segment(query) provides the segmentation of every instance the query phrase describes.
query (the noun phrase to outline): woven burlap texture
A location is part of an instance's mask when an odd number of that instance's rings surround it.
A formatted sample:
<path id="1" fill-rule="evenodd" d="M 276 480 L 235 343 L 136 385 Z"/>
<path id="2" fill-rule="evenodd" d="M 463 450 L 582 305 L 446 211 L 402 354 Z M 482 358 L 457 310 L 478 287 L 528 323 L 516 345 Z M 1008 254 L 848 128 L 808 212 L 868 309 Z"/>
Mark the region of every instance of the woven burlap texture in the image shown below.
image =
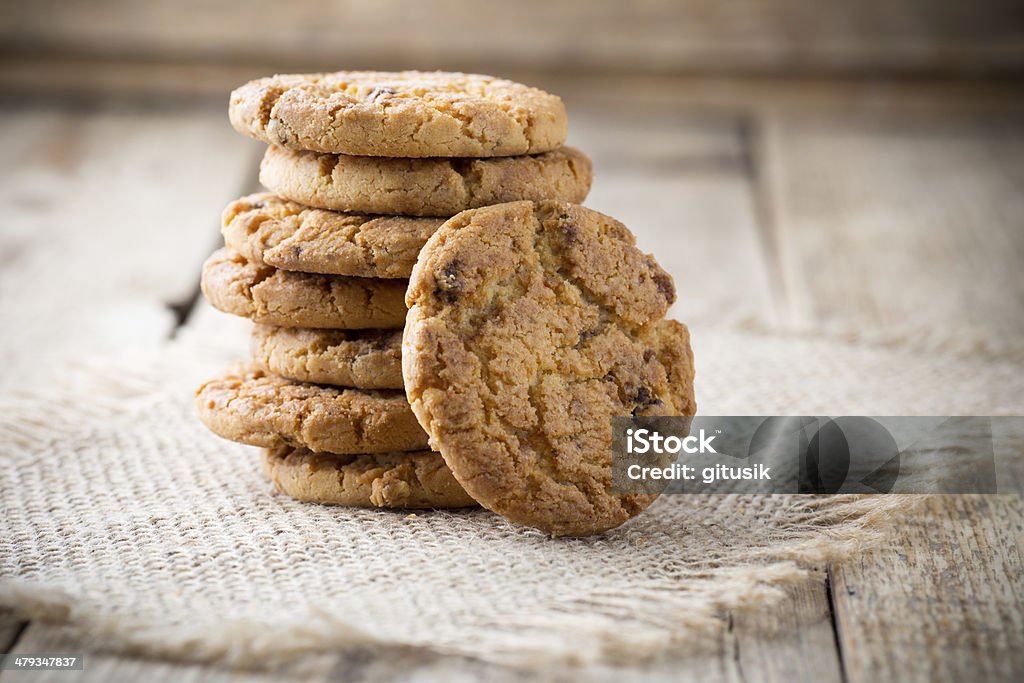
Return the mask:
<path id="1" fill-rule="evenodd" d="M 46 389 L 6 395 L 0 403 L 0 493 L 5 525 L 0 537 L 0 602 L 29 617 L 67 622 L 98 635 L 113 649 L 200 660 L 277 662 L 309 652 L 362 644 L 405 645 L 520 665 L 544 662 L 623 662 L 663 653 L 705 631 L 728 610 L 765 608 L 816 567 L 851 556 L 911 512 L 909 497 L 664 496 L 641 517 L 598 538 L 554 540 L 481 511 L 403 513 L 345 509 L 298 503 L 275 493 L 260 477 L 255 450 L 215 438 L 197 422 L 191 398 L 196 384 L 221 366 L 231 354 L 185 337 L 156 354 L 67 366 Z M 1021 387 L 1005 380 L 1013 364 L 747 332 L 694 330 L 700 409 L 704 414 L 961 414 L 1020 411 Z"/>

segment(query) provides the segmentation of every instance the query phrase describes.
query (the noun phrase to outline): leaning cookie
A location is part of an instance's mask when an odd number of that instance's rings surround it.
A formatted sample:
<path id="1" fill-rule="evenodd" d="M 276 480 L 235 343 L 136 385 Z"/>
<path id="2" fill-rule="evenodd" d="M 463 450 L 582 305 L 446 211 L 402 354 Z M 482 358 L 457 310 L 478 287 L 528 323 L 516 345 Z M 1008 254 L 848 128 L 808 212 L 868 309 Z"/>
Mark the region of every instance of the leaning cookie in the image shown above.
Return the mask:
<path id="1" fill-rule="evenodd" d="M 282 493 L 300 501 L 347 506 L 398 509 L 431 509 L 473 507 L 478 506 L 456 480 L 438 453 L 427 451 L 342 455 L 327 453 L 315 453 L 307 449 L 282 446 L 263 451 L 263 473 Z"/>
<path id="2" fill-rule="evenodd" d="M 203 293 L 212 305 L 221 311 L 248 318 L 256 322 L 282 326 L 340 329 L 399 328 L 403 327 L 406 310 L 403 299 L 407 281 L 333 276 L 279 270 L 270 266 L 254 263 L 227 249 L 221 249 L 213 253 L 203 266 L 201 285 Z"/>
<path id="3" fill-rule="evenodd" d="M 343 454 L 360 454 L 423 449 L 427 447 L 427 437 L 413 415 L 403 392 L 335 388 L 297 382 L 267 374 L 258 369 L 250 368 L 208 381 L 196 391 L 196 406 L 200 419 L 211 431 L 229 440 L 254 446 L 271 447 L 286 445 L 308 448 L 313 451 Z"/>
<path id="4" fill-rule="evenodd" d="M 227 246 L 250 261 L 292 271 L 374 278 L 408 278 L 420 250 L 430 236 L 444 222 L 443 218 L 374 215 L 345 213 L 311 208 L 267 192 L 247 196 L 233 202 L 223 212 L 221 230 Z"/>
<path id="5" fill-rule="evenodd" d="M 332 73 L 281 75 L 251 81 L 231 93 L 228 116 L 237 131 L 266 142 L 302 150 L 384 157 L 488 157 L 539 153 L 556 149 L 564 142 L 567 132 L 567 114 L 560 98 L 540 90 L 503 79 L 473 74 L 405 71 L 401 72 L 343 71 Z"/>
<path id="6" fill-rule="evenodd" d="M 463 210 L 510 201 L 550 199 L 580 203 L 588 194 L 592 178 L 591 162 L 585 154 L 569 147 L 538 155 L 485 159 L 389 159 L 325 154 L 269 147 L 261 163 L 260 182 L 278 195 L 309 206 L 337 211 L 418 216 L 451 216 Z"/>
<path id="7" fill-rule="evenodd" d="M 693 366 L 687 330 L 677 323 L 659 323 L 676 296 L 671 278 L 652 258 L 636 248 L 634 235 L 617 220 L 580 206 L 553 202 L 517 202 L 468 211 L 446 222 L 427 243 L 414 270 L 406 300 L 410 307 L 403 339 L 403 375 L 413 411 L 465 490 L 480 504 L 516 522 L 533 526 L 555 535 L 587 535 L 615 527 L 641 512 L 656 496 L 614 492 L 611 471 L 612 416 L 694 415 Z"/>
<path id="8" fill-rule="evenodd" d="M 328 330 L 257 325 L 253 328 L 251 349 L 253 360 L 259 367 L 279 376 L 299 381 L 367 389 L 402 389 L 401 358 L 402 330 Z"/>

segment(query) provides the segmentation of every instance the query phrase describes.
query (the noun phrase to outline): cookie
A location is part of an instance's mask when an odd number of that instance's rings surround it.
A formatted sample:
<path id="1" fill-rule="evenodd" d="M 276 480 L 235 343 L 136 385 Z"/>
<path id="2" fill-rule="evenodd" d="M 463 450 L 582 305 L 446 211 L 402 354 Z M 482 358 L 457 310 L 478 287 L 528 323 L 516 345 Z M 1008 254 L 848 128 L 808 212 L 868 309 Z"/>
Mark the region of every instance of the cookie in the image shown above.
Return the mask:
<path id="1" fill-rule="evenodd" d="M 332 153 L 386 157 L 485 157 L 543 153 L 560 147 L 567 136 L 567 114 L 560 98 L 537 89 L 506 80 L 481 75 L 437 72 L 392 72 L 343 71 L 332 73 L 277 75 L 252 81 L 231 93 L 228 117 L 237 131 L 268 143 L 296 149 Z"/>
<path id="2" fill-rule="evenodd" d="M 221 249 L 213 253 L 203 266 L 201 285 L 203 293 L 212 305 L 221 311 L 248 318 L 256 322 L 284 326 L 338 329 L 399 328 L 403 327 L 406 310 L 403 299 L 407 282 L 403 280 L 372 279 L 291 272 L 255 263 L 228 249 Z"/>
<path id="3" fill-rule="evenodd" d="M 256 446 L 269 447 L 288 445 L 339 454 L 359 454 L 426 449 L 427 438 L 410 409 L 403 392 L 342 389 L 297 382 L 274 376 L 254 368 L 247 368 L 207 382 L 197 390 L 196 404 L 200 419 L 213 432 L 229 440 Z"/>
<path id="4" fill-rule="evenodd" d="M 373 330 L 357 331 L 296 328 L 256 325 L 253 330 L 251 349 L 254 362 L 263 369 L 280 376 L 298 381 L 368 389 L 403 389 L 401 369 L 401 330 Z"/>
<path id="5" fill-rule="evenodd" d="M 227 246 L 250 261 L 290 271 L 376 278 L 408 278 L 420 250 L 430 236 L 444 222 L 444 218 L 434 218 L 351 214 L 310 208 L 266 192 L 245 197 L 231 203 L 223 213 L 221 230 Z"/>
<path id="6" fill-rule="evenodd" d="M 427 451 L 350 455 L 316 453 L 304 448 L 281 446 L 263 451 L 263 473 L 281 492 L 300 501 L 358 507 L 421 509 L 478 506 L 455 479 L 438 453 Z"/>
<path id="7" fill-rule="evenodd" d="M 539 155 L 489 159 L 388 159 L 328 154 L 269 147 L 261 163 L 260 183 L 279 195 L 309 206 L 339 211 L 424 216 L 451 216 L 463 210 L 509 201 L 549 199 L 578 202 L 586 197 L 591 184 L 591 161 L 583 153 L 568 147 Z"/>
<path id="8" fill-rule="evenodd" d="M 612 487 L 611 456 L 612 416 L 694 415 L 693 363 L 686 328 L 675 322 L 659 323 L 676 296 L 671 277 L 636 246 L 633 234 L 617 220 L 576 205 L 552 202 L 517 202 L 468 211 L 449 220 L 428 241 L 413 272 L 407 297 L 410 308 L 403 340 L 403 373 L 411 407 L 460 483 L 482 505 L 514 521 L 557 535 L 587 535 L 617 526 L 648 507 L 655 495 L 616 495 Z"/>

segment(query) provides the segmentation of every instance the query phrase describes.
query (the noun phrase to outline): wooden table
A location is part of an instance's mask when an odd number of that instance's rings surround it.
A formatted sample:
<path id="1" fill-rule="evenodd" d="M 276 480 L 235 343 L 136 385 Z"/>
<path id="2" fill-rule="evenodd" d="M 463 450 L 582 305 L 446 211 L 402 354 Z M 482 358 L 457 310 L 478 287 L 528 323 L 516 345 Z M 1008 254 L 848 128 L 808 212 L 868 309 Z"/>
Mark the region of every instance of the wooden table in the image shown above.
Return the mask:
<path id="1" fill-rule="evenodd" d="M 732 324 L 839 337 L 869 328 L 878 334 L 864 343 L 894 344 L 924 323 L 949 325 L 942 343 L 1020 364 L 1024 342 L 1024 90 L 999 83 L 586 78 L 524 77 L 567 99 L 573 122 L 572 142 L 593 155 L 597 178 L 588 204 L 622 219 L 678 278 L 682 297 L 674 313 L 694 326 Z M 43 373 L 79 356 L 155 349 L 177 333 L 221 334 L 226 323 L 197 298 L 199 265 L 217 243 L 219 209 L 238 194 L 255 189 L 259 146 L 236 135 L 225 121 L 226 91 L 260 69 L 235 69 L 196 78 L 172 67 L 89 69 L 70 62 L 49 67 L 43 80 L 0 68 L 0 83 L 13 93 L 2 105 L 0 191 L 6 216 L 0 232 L 0 312 L 6 331 L 0 342 L 3 390 L 32 385 Z M 765 636 L 756 615 L 725 615 L 708 651 L 649 669 L 553 670 L 553 678 L 759 681 L 1014 680 L 1024 679 L 1024 508 L 1016 497 L 951 497 L 929 500 L 927 517 L 903 529 L 900 537 L 842 566 L 823 567 L 775 613 L 787 626 Z M 19 622 L 8 613 L 0 617 L 0 652 L 87 651 L 88 668 L 77 676 L 52 671 L 37 680 L 474 680 L 534 680 L 521 672 L 461 658 L 366 651 L 324 658 L 313 671 L 269 674 L 236 672 L 98 653 L 101 643 L 69 638 L 58 626 Z M 886 233 L 890 247 L 883 255 L 864 247 L 863 235 Z M 2 672 L 0 682 L 28 680 L 22 673 Z"/>

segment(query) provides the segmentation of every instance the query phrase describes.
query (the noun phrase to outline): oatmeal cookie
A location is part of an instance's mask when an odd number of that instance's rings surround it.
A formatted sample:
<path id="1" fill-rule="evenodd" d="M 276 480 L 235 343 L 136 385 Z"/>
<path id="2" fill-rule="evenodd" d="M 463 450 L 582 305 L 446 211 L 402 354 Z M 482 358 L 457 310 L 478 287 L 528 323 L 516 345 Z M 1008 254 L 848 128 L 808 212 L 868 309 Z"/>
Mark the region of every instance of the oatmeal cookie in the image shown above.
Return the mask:
<path id="1" fill-rule="evenodd" d="M 283 493 L 300 501 L 356 507 L 416 509 L 474 507 L 478 506 L 455 479 L 438 453 L 427 451 L 341 455 L 313 452 L 304 448 L 281 446 L 263 450 L 263 473 Z"/>
<path id="2" fill-rule="evenodd" d="M 612 416 L 694 415 L 693 364 L 686 327 L 661 320 L 676 296 L 672 279 L 653 259 L 636 248 L 634 235 L 617 220 L 580 206 L 554 202 L 517 202 L 468 211 L 451 219 L 428 241 L 414 270 L 406 300 L 410 307 L 403 339 L 403 374 L 413 411 L 461 484 L 478 503 L 516 522 L 530 525 L 555 535 L 585 535 L 613 528 L 639 513 L 653 501 L 654 495 L 617 495 L 612 488 L 611 457 Z"/>
<path id="3" fill-rule="evenodd" d="M 237 131 L 268 143 L 301 150 L 384 157 L 482 157 L 530 154 L 553 150 L 561 146 L 567 136 L 567 114 L 560 97 L 511 81 L 483 75 L 439 72 L 398 72 L 344 71 L 329 73 L 277 75 L 252 81 L 231 92 L 228 117 Z"/>

